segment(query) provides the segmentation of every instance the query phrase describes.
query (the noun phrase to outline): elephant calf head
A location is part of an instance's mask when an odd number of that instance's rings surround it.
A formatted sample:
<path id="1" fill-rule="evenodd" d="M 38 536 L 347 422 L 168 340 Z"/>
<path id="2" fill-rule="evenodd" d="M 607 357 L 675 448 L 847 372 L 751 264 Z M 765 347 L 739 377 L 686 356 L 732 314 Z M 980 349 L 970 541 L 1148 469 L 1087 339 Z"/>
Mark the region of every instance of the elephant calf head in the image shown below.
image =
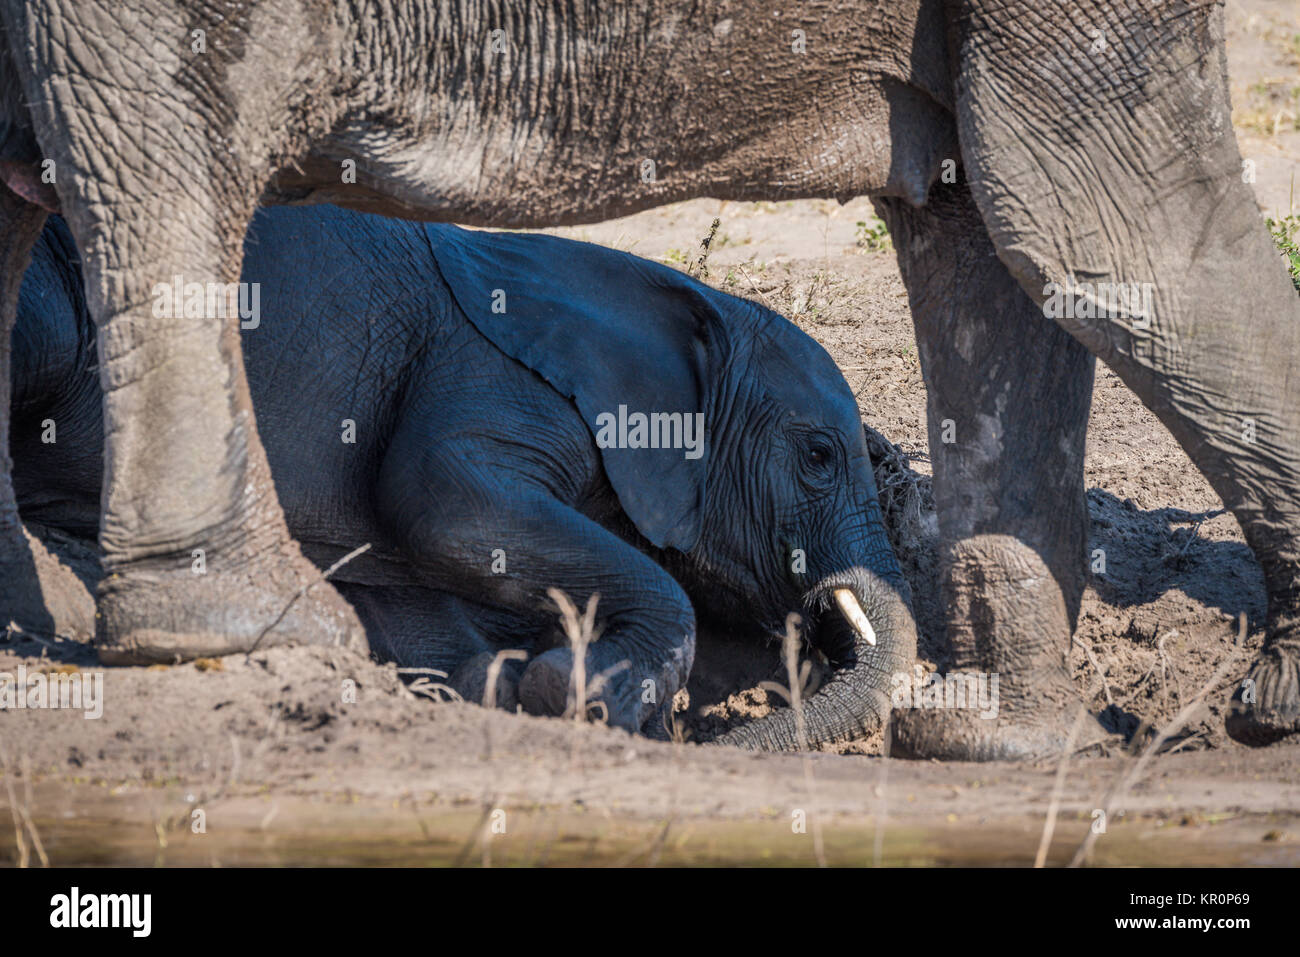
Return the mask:
<path id="1" fill-rule="evenodd" d="M 832 679 L 804 704 L 806 742 L 811 745 L 850 739 L 874 729 L 888 713 L 891 677 L 911 666 L 917 640 L 904 580 L 887 537 L 856 402 L 840 371 L 823 348 L 784 317 L 756 303 L 721 293 L 670 268 L 619 252 L 547 236 L 475 233 L 427 226 L 438 264 L 463 312 L 485 337 L 571 398 L 594 438 L 605 473 L 645 549 L 680 583 L 700 616 L 765 635 L 782 634 L 789 612 L 802 616 L 805 638 L 837 668 Z M 750 748 L 787 749 L 799 746 L 795 715 L 786 709 L 733 731 L 726 740 Z"/>

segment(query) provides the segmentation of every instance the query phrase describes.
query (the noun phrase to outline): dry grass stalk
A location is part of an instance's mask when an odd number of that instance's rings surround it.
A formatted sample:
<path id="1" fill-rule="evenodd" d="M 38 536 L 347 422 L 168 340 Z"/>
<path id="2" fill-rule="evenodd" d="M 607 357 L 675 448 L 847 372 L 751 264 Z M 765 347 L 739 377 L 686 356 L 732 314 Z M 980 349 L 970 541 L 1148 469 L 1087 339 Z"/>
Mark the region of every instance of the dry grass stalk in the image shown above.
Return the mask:
<path id="1" fill-rule="evenodd" d="M 30 864 L 30 854 L 23 836 L 24 829 L 31 840 L 32 848 L 36 853 L 42 867 L 49 868 L 49 861 L 29 810 L 32 801 L 30 761 L 25 754 L 21 757 L 24 786 L 24 800 L 18 802 L 13 784 L 13 776 L 17 768 L 9 763 L 7 752 L 0 748 L 0 767 L 4 774 L 6 790 L 14 825 L 19 868 L 27 868 Z"/>
<path id="2" fill-rule="evenodd" d="M 811 669 L 811 661 L 804 661 L 801 667 L 797 657 L 801 642 L 799 631 L 803 619 L 797 614 L 791 612 L 786 618 L 786 628 L 782 643 L 782 653 L 789 684 L 787 688 L 775 682 L 762 682 L 759 686 L 765 690 L 772 691 L 786 699 L 794 713 L 797 746 L 802 755 L 805 786 L 809 802 L 808 817 L 813 838 L 815 854 L 819 867 L 827 867 L 820 822 L 813 810 L 816 800 L 815 780 L 808 748 L 805 717 L 802 706 L 802 693 L 807 684 Z"/>
<path id="3" fill-rule="evenodd" d="M 720 225 L 720 218 L 715 218 L 712 222 L 710 230 L 707 236 L 701 240 L 700 246 L 702 251 L 695 264 L 688 271 L 689 276 L 702 280 L 708 277 L 707 261 L 713 241 Z"/>
<path id="4" fill-rule="evenodd" d="M 493 813 L 500 805 L 501 795 L 496 794 L 484 801 L 480 817 L 471 831 L 457 858 L 455 867 L 465 866 L 476 844 L 480 845 L 480 862 L 482 867 L 491 868 L 491 820 Z"/>
<path id="5" fill-rule="evenodd" d="M 505 661 L 510 660 L 522 661 L 527 660 L 527 653 L 519 649 L 509 649 L 497 652 L 487 670 L 482 706 L 491 709 L 496 708 L 496 688 L 501 670 Z"/>
<path id="6" fill-rule="evenodd" d="M 1055 778 L 1043 831 L 1034 864 L 1035 869 L 1044 867 L 1053 836 L 1066 774 L 1069 757 L 1073 751 L 1074 743 L 1088 713 L 1086 705 L 1081 703 L 1063 749 Z"/>
<path id="7" fill-rule="evenodd" d="M 282 621 L 294 604 L 314 586 L 329 579 L 336 571 L 370 549 L 372 543 L 365 543 L 345 555 L 316 577 L 303 584 L 284 606 L 277 617 L 259 633 L 246 654 L 245 661 L 256 651 L 264 637 Z"/>
<path id="8" fill-rule="evenodd" d="M 572 651 L 573 663 L 568 705 L 564 716 L 579 722 L 586 720 L 588 695 L 589 691 L 597 692 L 610 677 L 606 674 L 596 676 L 601 685 L 589 688 L 586 675 L 586 653 L 588 648 L 598 637 L 595 632 L 595 617 L 600 594 L 595 593 L 589 598 L 584 612 L 580 617 L 576 606 L 565 593 L 556 588 L 548 588 L 547 595 L 559 606 L 562 626 Z"/>
<path id="9" fill-rule="evenodd" d="M 873 866 L 877 868 L 882 867 L 883 845 L 886 825 L 887 803 L 887 775 L 891 754 L 891 734 L 890 723 L 892 712 L 887 712 L 882 723 L 882 760 L 880 766 L 880 781 L 876 789 L 880 802 L 879 813 L 875 815 L 873 843 Z"/>
<path id="10" fill-rule="evenodd" d="M 438 702 L 453 701 L 464 701 L 463 696 L 448 684 L 431 680 L 428 676 L 431 675 L 445 679 L 449 677 L 448 672 L 436 669 L 412 667 L 397 668 L 398 674 L 414 674 L 422 676 L 410 682 L 406 687 L 410 692 L 424 696 Z"/>
<path id="11" fill-rule="evenodd" d="M 0 750 L 0 762 L 3 766 L 6 790 L 14 828 L 17 857 L 17 867 L 21 869 L 29 867 L 29 854 L 23 834 L 23 825 L 12 781 L 12 773 L 5 753 Z"/>
<path id="12" fill-rule="evenodd" d="M 1098 676 L 1108 705 L 1113 705 L 1114 701 L 1104 672 L 1091 648 L 1077 634 L 1072 637 L 1072 642 L 1082 649 Z"/>

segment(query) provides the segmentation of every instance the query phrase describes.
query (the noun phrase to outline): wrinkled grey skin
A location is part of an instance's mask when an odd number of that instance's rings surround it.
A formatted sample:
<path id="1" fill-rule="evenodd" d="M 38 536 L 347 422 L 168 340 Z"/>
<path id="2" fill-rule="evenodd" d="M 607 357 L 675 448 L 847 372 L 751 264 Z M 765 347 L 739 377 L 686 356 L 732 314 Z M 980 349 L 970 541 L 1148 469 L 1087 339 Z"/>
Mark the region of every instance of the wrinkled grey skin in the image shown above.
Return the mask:
<path id="1" fill-rule="evenodd" d="M 1259 219 L 1231 128 L 1220 4 L 1164 0 L 1120 2 L 965 0 L 830 0 L 781 7 L 740 2 L 356 2 L 204 4 L 151 2 L 139 17 L 67 0 L 6 1 L 0 82 L 0 172 L 14 192 L 3 200 L 5 325 L 43 206 L 63 209 L 85 262 L 88 306 L 97 324 L 109 435 L 100 540 L 110 577 L 99 590 L 99 640 L 124 650 L 248 644 L 314 574 L 288 536 L 255 427 L 233 322 L 152 319 L 149 289 L 173 276 L 227 282 L 239 275 L 240 241 L 257 202 L 330 202 L 413 217 L 510 226 L 588 222 L 698 195 L 747 200 L 872 194 L 897 237 L 926 376 L 953 666 L 1002 675 L 1002 709 L 996 722 L 941 711 L 902 714 L 895 739 L 904 753 L 978 759 L 1042 754 L 1063 746 L 1074 699 L 1064 659 L 1084 579 L 1083 433 L 1093 356 L 1102 356 L 1175 435 L 1236 516 L 1263 568 L 1269 595 L 1268 643 L 1229 727 L 1242 740 L 1264 743 L 1300 729 L 1300 375 L 1300 309 Z M 88 628 L 67 581 L 23 535 L 8 484 L 0 482 L 0 564 L 14 583 L 0 612 L 39 627 Z M 1155 309 L 1148 329 L 1124 319 L 1045 319 L 1046 284 L 1076 281 L 1152 283 Z M 316 585 L 277 625 L 272 641 L 360 642 L 358 621 L 330 588 Z M 202 585 L 189 578 L 190 549 L 214 543 Z M 36 176 L 44 158 L 58 169 L 52 188 Z M 192 30 L 205 29 L 206 53 L 191 53 Z"/>
<path id="2" fill-rule="evenodd" d="M 291 534 L 322 568 L 365 543 L 372 549 L 339 569 L 333 581 L 361 615 L 374 653 L 404 666 L 438 669 L 468 699 L 482 702 L 489 667 L 500 650 L 521 649 L 528 660 L 506 660 L 492 691 L 497 704 L 540 714 L 564 714 L 573 659 L 547 591 L 556 587 L 580 603 L 599 595 L 588 677 L 612 671 L 604 687 L 589 693 L 613 725 L 665 736 L 665 707 L 692 670 L 698 616 L 755 638 L 783 633 L 787 614 L 800 614 L 806 638 L 836 666 L 832 679 L 805 703 L 806 741 L 811 745 L 860 737 L 888 715 L 891 676 L 911 667 L 916 640 L 901 572 L 888 542 L 854 396 L 825 350 L 793 324 L 760 305 L 716 291 L 672 269 L 603 247 L 545 236 L 473 232 L 316 206 L 259 211 L 246 243 L 242 278 L 260 289 L 260 323 L 242 333 L 246 371 L 274 479 Z M 56 217 L 38 241 L 23 285 L 13 340 L 13 475 L 25 520 L 93 538 L 100 513 L 102 419 L 94 340 L 71 235 Z M 705 433 L 657 432 L 682 448 L 642 448 L 598 443 L 602 413 L 619 407 L 699 416 Z M 798 744 L 791 711 L 784 710 L 730 733 L 732 743 L 787 748 Z M 849 588 L 874 625 L 875 644 L 857 635 L 831 599 L 834 588 Z M 129 661 L 170 660 L 170 650 L 140 649 Z M 300 291 L 321 263 L 312 296 Z"/>

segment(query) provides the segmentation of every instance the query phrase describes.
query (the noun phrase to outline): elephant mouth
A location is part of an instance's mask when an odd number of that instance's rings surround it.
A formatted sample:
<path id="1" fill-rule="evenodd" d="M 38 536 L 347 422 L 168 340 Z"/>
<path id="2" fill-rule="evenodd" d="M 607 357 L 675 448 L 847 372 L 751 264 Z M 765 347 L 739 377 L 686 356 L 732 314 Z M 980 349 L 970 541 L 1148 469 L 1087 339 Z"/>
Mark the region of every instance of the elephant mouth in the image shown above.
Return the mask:
<path id="1" fill-rule="evenodd" d="M 889 715 L 892 678 L 912 665 L 916 648 L 915 623 L 905 596 L 907 588 L 891 576 L 882 576 L 865 567 L 852 567 L 823 579 L 803 595 L 804 638 L 827 658 L 832 670 L 829 679 L 802 702 L 802 720 L 790 709 L 781 709 L 731 731 L 718 740 L 724 743 L 757 750 L 792 750 L 857 739 L 879 728 Z"/>
<path id="2" fill-rule="evenodd" d="M 851 667 L 856 664 L 861 653 L 878 645 L 877 624 L 873 624 L 872 616 L 864 605 L 863 591 L 846 582 L 825 582 L 807 593 L 803 601 L 805 626 L 804 633 L 811 646 L 822 653 L 834 668 Z"/>

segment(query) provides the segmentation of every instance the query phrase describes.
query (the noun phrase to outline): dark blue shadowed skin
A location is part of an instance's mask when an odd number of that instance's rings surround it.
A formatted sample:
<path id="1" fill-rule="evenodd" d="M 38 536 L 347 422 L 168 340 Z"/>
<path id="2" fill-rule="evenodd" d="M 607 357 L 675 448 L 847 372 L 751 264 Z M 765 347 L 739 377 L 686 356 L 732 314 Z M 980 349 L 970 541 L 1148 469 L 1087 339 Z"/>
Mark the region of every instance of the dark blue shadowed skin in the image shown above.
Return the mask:
<path id="1" fill-rule="evenodd" d="M 594 698 L 614 725 L 659 734 L 665 706 L 686 680 L 694 659 L 697 618 L 752 632 L 757 642 L 782 631 L 789 611 L 802 614 L 807 637 L 838 669 L 805 708 L 809 744 L 847 739 L 875 728 L 887 710 L 891 675 L 910 667 L 916 642 L 903 579 L 886 537 L 855 399 L 833 361 L 817 343 L 771 309 L 717 291 L 667 267 L 603 247 L 541 235 L 483 232 L 393 220 L 324 206 L 262 210 L 246 239 L 243 281 L 259 284 L 260 316 L 241 341 L 259 428 L 290 530 L 311 559 L 326 566 L 365 542 L 372 547 L 332 579 L 361 615 L 374 653 L 403 665 L 441 669 L 467 698 L 481 699 L 488 664 L 501 649 L 522 648 L 528 660 L 506 663 L 496 691 L 498 704 L 543 714 L 564 713 L 573 663 L 547 589 L 560 589 L 580 606 L 597 593 L 599 639 L 589 648 L 586 674 L 607 676 Z M 24 519 L 89 537 L 98 532 L 103 417 L 92 326 L 83 304 L 75 249 L 61 220 L 50 219 L 25 277 L 13 345 L 15 482 Z M 623 413 L 702 415 L 704 442 L 693 449 L 633 447 L 636 437 L 601 448 L 596 436 Z M 732 732 L 728 741 L 752 748 L 793 748 L 798 744 L 791 714 L 783 710 Z M 837 588 L 850 591 L 873 625 L 875 645 L 850 626 L 831 597 Z M 57 421 L 58 442 L 41 442 L 42 422 Z"/>

